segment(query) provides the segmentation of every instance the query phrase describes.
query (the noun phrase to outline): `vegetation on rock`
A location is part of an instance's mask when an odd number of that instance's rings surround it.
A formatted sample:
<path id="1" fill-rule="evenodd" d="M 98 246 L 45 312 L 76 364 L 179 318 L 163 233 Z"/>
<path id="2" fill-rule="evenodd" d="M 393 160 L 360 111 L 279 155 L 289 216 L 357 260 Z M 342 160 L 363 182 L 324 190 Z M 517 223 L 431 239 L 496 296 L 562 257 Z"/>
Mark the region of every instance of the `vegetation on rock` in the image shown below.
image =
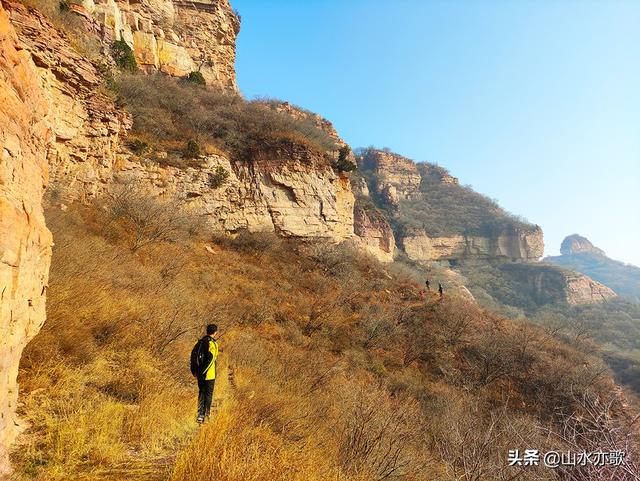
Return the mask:
<path id="1" fill-rule="evenodd" d="M 111 52 L 114 60 L 119 69 L 125 72 L 133 73 L 137 71 L 138 67 L 133 50 L 131 48 L 123 38 L 119 40 L 115 40 L 111 45 Z"/>
<path id="2" fill-rule="evenodd" d="M 175 144 L 183 143 L 190 139 L 197 138 L 216 149 L 226 152 L 236 161 L 249 161 L 260 156 L 278 155 L 279 150 L 299 147 L 321 155 L 335 147 L 333 139 L 310 122 L 295 119 L 284 113 L 276 112 L 259 101 L 247 101 L 236 94 L 210 87 L 203 87 L 161 75 L 149 76 L 123 75 L 118 79 L 116 89 L 120 101 L 133 115 L 134 122 L 133 129 L 134 134 L 165 150 L 175 150 Z M 205 144 L 203 150 L 208 150 Z"/>
<path id="3" fill-rule="evenodd" d="M 209 184 L 211 188 L 216 189 L 224 185 L 228 178 L 230 174 L 226 169 L 219 165 L 215 170 L 209 177 Z"/>
<path id="4" fill-rule="evenodd" d="M 205 86 L 206 85 L 206 81 L 203 75 L 200 71 L 191 71 L 186 78 L 186 81 L 190 82 L 194 84 Z"/>
<path id="5" fill-rule="evenodd" d="M 338 153 L 338 157 L 334 165 L 337 170 L 341 172 L 350 172 L 355 171 L 357 167 L 354 162 L 350 160 L 351 151 L 350 146 L 346 145 L 339 149 Z"/>

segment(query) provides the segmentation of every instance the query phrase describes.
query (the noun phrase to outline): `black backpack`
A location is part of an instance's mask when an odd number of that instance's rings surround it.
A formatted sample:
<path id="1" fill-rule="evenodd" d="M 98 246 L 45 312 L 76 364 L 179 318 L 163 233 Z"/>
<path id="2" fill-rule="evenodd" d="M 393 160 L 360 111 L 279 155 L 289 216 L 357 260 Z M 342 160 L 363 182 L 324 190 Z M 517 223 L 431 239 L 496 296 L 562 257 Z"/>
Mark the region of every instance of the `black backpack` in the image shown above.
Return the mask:
<path id="1" fill-rule="evenodd" d="M 211 363 L 213 356 L 209 349 L 209 344 L 212 337 L 205 336 L 197 342 L 191 353 L 191 371 L 192 375 L 200 377 L 204 375 L 206 369 Z"/>

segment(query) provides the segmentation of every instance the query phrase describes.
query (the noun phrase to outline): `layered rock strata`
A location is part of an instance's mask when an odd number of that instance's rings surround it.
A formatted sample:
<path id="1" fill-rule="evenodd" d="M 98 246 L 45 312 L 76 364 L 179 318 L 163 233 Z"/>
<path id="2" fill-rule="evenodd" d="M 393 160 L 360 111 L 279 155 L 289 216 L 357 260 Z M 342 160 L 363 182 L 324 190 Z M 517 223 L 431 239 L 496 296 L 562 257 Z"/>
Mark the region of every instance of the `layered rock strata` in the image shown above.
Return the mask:
<path id="1" fill-rule="evenodd" d="M 418 262 L 463 260 L 472 258 L 479 259 L 497 259 L 525 261 L 536 261 L 543 255 L 544 247 L 542 231 L 538 226 L 529 230 L 524 231 L 518 230 L 507 231 L 494 236 L 472 236 L 462 235 L 431 237 L 421 230 L 414 231 L 404 235 L 401 240 L 402 248 L 410 259 Z"/>
<path id="2" fill-rule="evenodd" d="M 225 157 L 212 155 L 202 159 L 202 164 L 195 168 L 180 168 L 150 164 L 144 166 L 137 162 L 128 160 L 114 173 L 114 183 L 107 184 L 105 189 L 113 189 L 117 183 L 132 183 L 164 199 L 183 200 L 186 208 L 202 216 L 211 230 L 221 232 L 236 232 L 244 229 L 254 232 L 273 231 L 283 236 L 296 237 L 319 237 L 338 242 L 353 237 L 353 210 L 355 201 L 348 178 L 335 172 L 323 159 L 314 156 L 304 149 L 293 152 L 277 154 L 250 162 L 231 162 Z M 218 186 L 212 181 L 220 169 L 224 169 L 228 176 L 223 185 Z"/>
<path id="3" fill-rule="evenodd" d="M 71 8 L 76 12 L 98 21 L 102 26 L 103 41 L 123 40 L 132 48 L 138 65 L 147 72 L 161 72 L 174 76 L 183 77 L 194 71 L 200 71 L 209 85 L 215 85 L 226 89 L 237 90 L 235 71 L 236 38 L 240 28 L 240 19 L 227 0 L 192 1 L 176 0 L 145 0 L 133 2 L 117 0 L 70 0 Z"/>
<path id="4" fill-rule="evenodd" d="M 36 67 L 29 53 L 21 47 L 7 15 L 4 2 L 0 8 L 0 144 L 2 148 L 0 166 L 0 477 L 9 471 L 7 449 L 18 433 L 15 413 L 18 390 L 16 378 L 22 350 L 43 324 L 45 317 L 45 300 L 52 241 L 51 236 L 45 225 L 41 203 L 47 179 L 46 152 L 51 136 L 48 111 L 49 103 L 42 89 Z"/>
<path id="5" fill-rule="evenodd" d="M 396 244 L 394 235 L 392 229 L 383 213 L 378 210 L 374 207 L 368 207 L 357 201 L 354 212 L 354 232 L 356 236 L 356 244 L 366 252 L 378 259 L 381 262 L 388 263 L 393 261 L 396 249 Z"/>

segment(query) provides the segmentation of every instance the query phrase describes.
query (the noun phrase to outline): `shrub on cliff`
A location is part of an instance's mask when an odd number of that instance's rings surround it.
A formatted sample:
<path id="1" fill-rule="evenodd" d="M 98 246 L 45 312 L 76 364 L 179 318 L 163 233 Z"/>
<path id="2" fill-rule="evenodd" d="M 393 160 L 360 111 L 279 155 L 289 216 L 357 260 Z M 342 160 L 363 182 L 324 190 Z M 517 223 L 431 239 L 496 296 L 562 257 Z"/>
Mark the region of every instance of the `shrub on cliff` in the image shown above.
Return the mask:
<path id="1" fill-rule="evenodd" d="M 189 159 L 193 159 L 199 157 L 201 154 L 201 148 L 197 141 L 193 139 L 189 139 L 186 144 L 185 148 L 183 152 L 184 156 Z"/>
<path id="2" fill-rule="evenodd" d="M 185 80 L 191 83 L 204 86 L 206 85 L 206 81 L 203 75 L 200 71 L 192 71 L 186 76 Z"/>
<path id="3" fill-rule="evenodd" d="M 338 171 L 343 172 L 350 172 L 355 171 L 357 167 L 355 163 L 350 160 L 351 149 L 347 144 L 339 149 L 338 157 L 334 164 L 334 166 Z"/>
<path id="4" fill-rule="evenodd" d="M 233 160 L 249 161 L 261 156 L 281 157 L 286 156 L 287 152 L 303 150 L 321 155 L 335 148 L 334 140 L 310 121 L 295 119 L 288 114 L 275 111 L 260 101 L 247 101 L 237 94 L 210 87 L 204 88 L 163 75 L 147 76 L 122 75 L 116 88 L 120 100 L 133 115 L 133 133 L 145 138 L 152 138 L 154 144 L 167 151 L 176 150 L 174 146 L 195 138 L 199 139 L 203 151 L 208 150 L 210 146 L 228 153 Z"/>
<path id="5" fill-rule="evenodd" d="M 121 39 L 111 43 L 111 53 L 114 60 L 119 69 L 123 71 L 132 73 L 136 72 L 138 68 L 134 53 L 130 46 L 129 46 L 125 40 Z"/>
<path id="6" fill-rule="evenodd" d="M 224 167 L 218 166 L 213 173 L 209 174 L 209 184 L 211 188 L 216 189 L 224 185 L 228 178 L 230 174 Z"/>
<path id="7" fill-rule="evenodd" d="M 140 139 L 132 139 L 128 144 L 132 152 L 137 155 L 142 155 L 149 151 L 150 147 L 147 142 Z"/>

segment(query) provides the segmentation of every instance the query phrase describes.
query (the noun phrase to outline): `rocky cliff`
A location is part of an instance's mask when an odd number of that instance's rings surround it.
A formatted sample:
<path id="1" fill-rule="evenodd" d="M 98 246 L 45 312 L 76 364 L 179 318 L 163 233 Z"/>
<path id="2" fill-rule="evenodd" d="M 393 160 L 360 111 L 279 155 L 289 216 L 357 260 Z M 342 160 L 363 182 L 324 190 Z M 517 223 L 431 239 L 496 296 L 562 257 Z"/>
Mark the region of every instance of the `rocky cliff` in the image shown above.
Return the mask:
<path id="1" fill-rule="evenodd" d="M 363 170 L 371 172 L 373 179 L 373 191 L 380 201 L 396 209 L 401 201 L 419 196 L 419 189 L 422 179 L 417 166 L 413 161 L 397 154 L 387 151 L 370 150 L 359 159 L 359 165 Z"/>
<path id="2" fill-rule="evenodd" d="M 332 169 L 326 160 L 303 148 L 282 149 L 268 152 L 253 162 L 233 162 L 223 155 L 202 156 L 195 168 L 181 168 L 142 159 L 132 154 L 124 143 L 132 122 L 131 116 L 117 106 L 101 87 L 103 80 L 95 65 L 71 47 L 71 41 L 38 12 L 14 2 L 8 6 L 12 21 L 18 31 L 21 47 L 32 54 L 44 87 L 46 101 L 51 109 L 55 140 L 48 150 L 51 180 L 50 195 L 54 202 L 61 204 L 76 201 L 86 201 L 112 192 L 122 183 L 135 182 L 138 187 L 164 198 L 184 201 L 184 205 L 195 213 L 203 215 L 212 230 L 234 232 L 244 228 L 253 231 L 274 231 L 286 236 L 307 237 L 322 237 L 337 241 L 353 237 L 353 196 L 348 179 Z M 223 186 L 213 186 L 211 180 L 218 168 L 223 168 L 229 175 Z M 329 129 L 330 124 L 323 120 L 323 128 Z"/>
<path id="3" fill-rule="evenodd" d="M 506 230 L 491 236 L 465 235 L 443 236 L 439 237 L 429 236 L 422 230 L 406 233 L 401 240 L 403 250 L 411 260 L 420 262 L 437 261 L 461 261 L 470 259 L 536 261 L 543 255 L 544 244 L 542 230 L 538 227 L 528 230 Z"/>
<path id="4" fill-rule="evenodd" d="M 354 214 L 354 232 L 356 236 L 355 240 L 356 244 L 365 251 L 384 263 L 393 262 L 396 250 L 396 243 L 393 231 L 386 218 L 382 212 L 369 203 L 357 201 L 355 205 Z"/>
<path id="5" fill-rule="evenodd" d="M 537 261 L 543 254 L 544 246 L 542 229 L 512 218 L 491 201 L 467 188 L 460 186 L 458 180 L 441 167 L 427 163 L 418 163 L 394 153 L 367 148 L 357 159 L 365 178 L 358 180 L 360 195 L 371 198 L 386 212 L 394 228 L 396 240 L 409 259 L 420 262 L 443 261 L 455 262 L 472 259 L 483 259 L 521 261 Z"/>
<path id="6" fill-rule="evenodd" d="M 112 175 L 112 179 L 104 185 L 106 190 L 114 189 L 118 184 L 127 183 L 138 186 L 165 199 L 182 200 L 187 209 L 202 216 L 209 227 L 215 232 L 235 232 L 245 229 L 252 232 L 272 231 L 284 236 L 323 238 L 340 241 L 353 237 L 353 214 L 354 198 L 348 178 L 335 172 L 322 157 L 318 157 L 303 149 L 292 152 L 280 152 L 268 157 L 250 162 L 232 162 L 224 156 L 214 155 L 205 156 L 198 167 L 184 168 L 156 165 L 143 165 L 128 158 Z M 217 186 L 212 180 L 220 167 L 229 174 L 223 185 Z"/>
<path id="7" fill-rule="evenodd" d="M 103 80 L 94 65 L 72 47 L 70 39 L 56 28 L 38 11 L 16 2 L 6 2 L 6 6 L 19 37 L 20 47 L 32 55 L 43 87 L 45 99 L 51 112 L 51 121 L 55 138 L 47 153 L 53 189 L 72 191 L 83 198 L 91 197 L 97 193 L 100 186 L 110 177 L 117 160 L 122 138 L 132 122 L 127 113 L 117 108 L 101 87 Z"/>
<path id="8" fill-rule="evenodd" d="M 616 297 L 615 291 L 585 275 L 546 264 L 525 264 L 511 263 L 502 265 L 500 269 L 506 276 L 507 282 L 517 287 L 532 298 L 538 306 L 550 304 L 566 304 L 574 306 L 578 305 L 593 304 L 605 302 Z"/>
<path id="9" fill-rule="evenodd" d="M 21 47 L 10 23 L 3 4 L 0 9 L 0 138 L 2 157 L 0 163 L 0 433 L 0 476 L 8 472 L 7 448 L 17 433 L 15 414 L 18 387 L 16 380 L 21 353 L 28 341 L 37 333 L 45 319 L 45 298 L 52 239 L 45 225 L 41 203 L 44 188 L 47 182 L 46 152 L 50 139 L 48 102 L 42 90 L 36 66 L 29 53 Z"/>
<path id="10" fill-rule="evenodd" d="M 69 0 L 72 10 L 100 23 L 102 40 L 106 43 L 116 40 L 123 40 L 132 48 L 139 66 L 148 73 L 161 72 L 174 76 L 184 77 L 193 71 L 200 71 L 208 84 L 230 89 L 237 90 L 235 71 L 235 40 L 240 28 L 240 18 L 232 9 L 227 0 L 184 1 L 180 0 L 145 0 L 133 2 L 117 0 Z"/>

